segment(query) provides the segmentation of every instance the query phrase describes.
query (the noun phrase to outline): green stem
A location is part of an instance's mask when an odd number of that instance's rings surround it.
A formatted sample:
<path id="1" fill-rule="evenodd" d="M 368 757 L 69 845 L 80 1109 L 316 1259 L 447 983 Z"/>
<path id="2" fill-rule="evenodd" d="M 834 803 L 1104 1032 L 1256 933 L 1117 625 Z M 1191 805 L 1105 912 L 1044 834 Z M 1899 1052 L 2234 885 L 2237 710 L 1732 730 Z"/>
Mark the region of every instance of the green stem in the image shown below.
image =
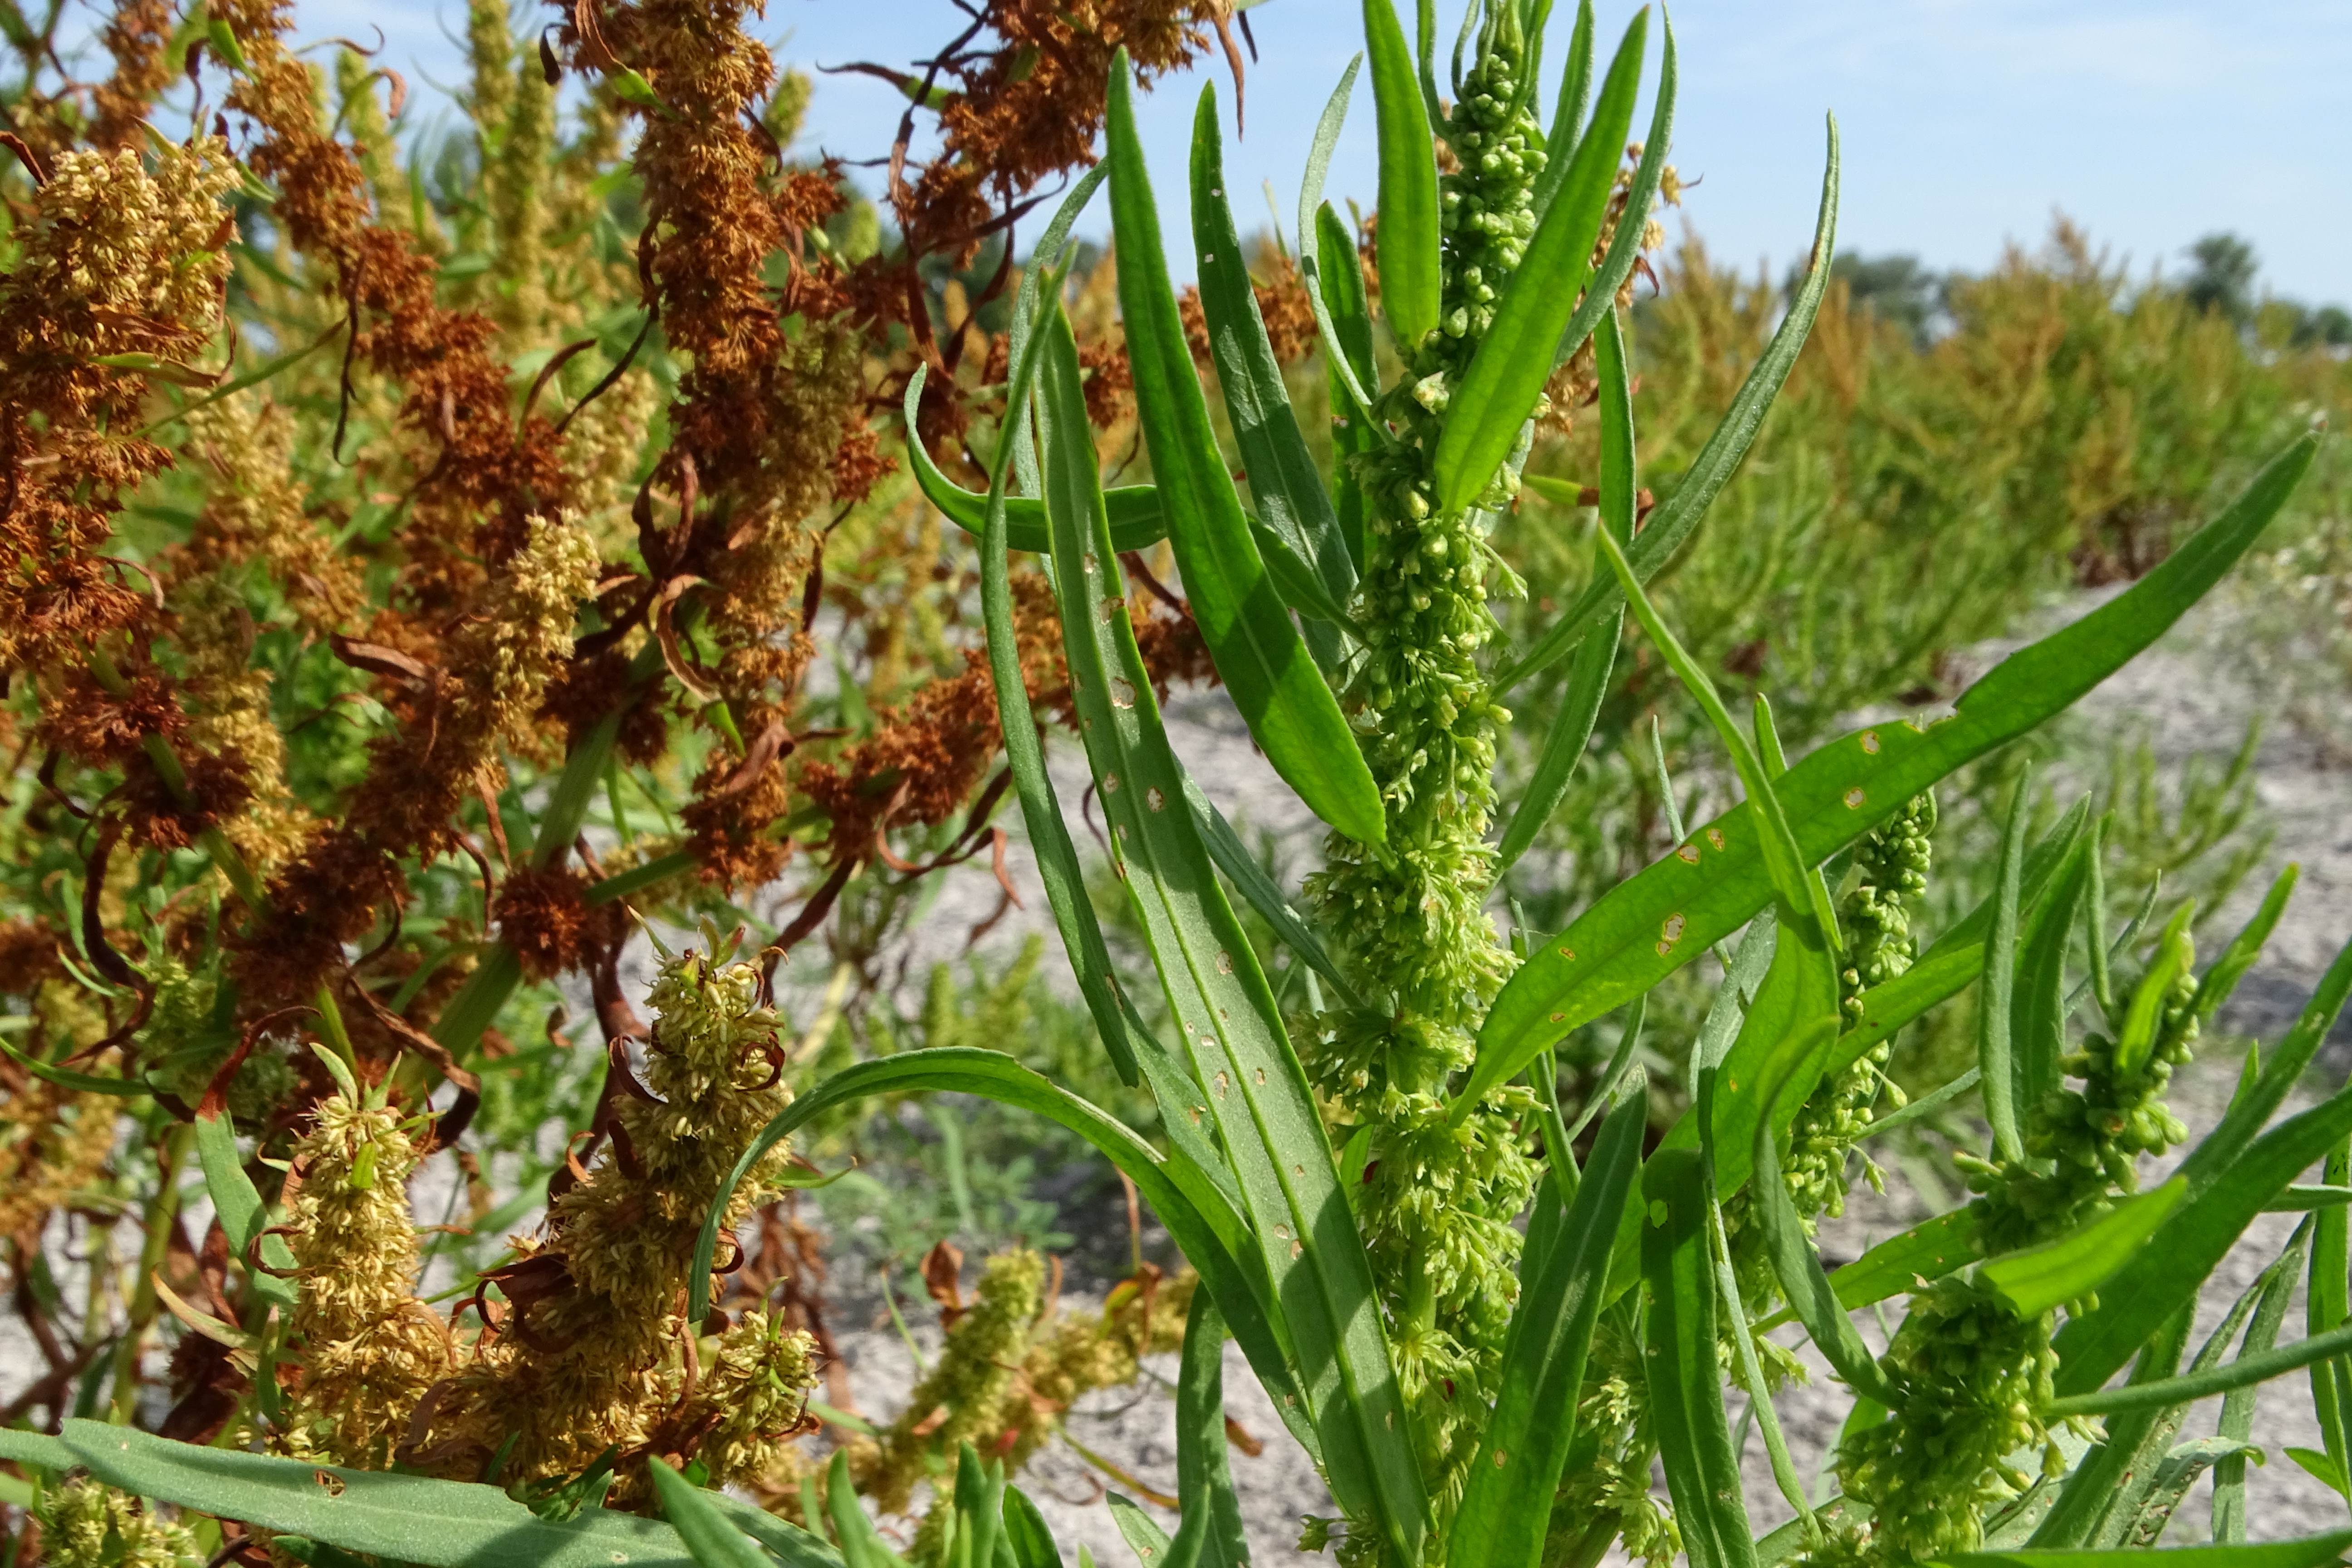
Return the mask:
<path id="1" fill-rule="evenodd" d="M 148 1205 L 145 1233 L 123 1335 L 115 1349 L 110 1420 L 117 1425 L 129 1424 L 135 1413 L 143 1349 L 158 1311 L 154 1276 L 163 1262 L 179 1206 L 178 1177 L 193 1141 L 194 1124 L 175 1124 L 159 1160 L 157 1191 Z"/>

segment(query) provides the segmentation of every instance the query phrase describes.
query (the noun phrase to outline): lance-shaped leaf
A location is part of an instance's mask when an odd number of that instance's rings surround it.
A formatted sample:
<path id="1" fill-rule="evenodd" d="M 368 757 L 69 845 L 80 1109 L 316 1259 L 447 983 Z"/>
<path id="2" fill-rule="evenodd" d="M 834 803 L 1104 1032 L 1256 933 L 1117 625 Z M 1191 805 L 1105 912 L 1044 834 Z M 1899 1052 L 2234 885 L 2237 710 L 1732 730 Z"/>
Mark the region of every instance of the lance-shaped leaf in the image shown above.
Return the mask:
<path id="1" fill-rule="evenodd" d="M 2065 709 L 2162 634 L 2254 542 L 2302 477 L 2316 450 L 2315 437 L 2305 435 L 2273 459 L 2231 505 L 2129 590 L 2068 626 L 2013 654 L 1963 694 L 1954 714 L 1922 730 L 1906 722 L 1866 728 L 1814 752 L 1774 784 L 1775 791 L 1805 862 L 1815 865 L 1886 818 L 1905 802 L 1965 764 Z M 1639 994 L 1751 918 L 1775 894 L 1765 835 L 1745 805 L 1700 829 L 1685 846 L 1612 890 L 1563 931 L 1541 943 L 1498 995 L 1479 1035 L 1478 1054 L 1467 1094 L 1474 1099 L 1517 1074 L 1538 1052 Z"/>
<path id="2" fill-rule="evenodd" d="M 124 1492 L 356 1552 L 430 1568 L 501 1568 L 522 1561 L 550 1568 L 694 1568 L 695 1559 L 671 1525 L 600 1509 L 586 1509 L 568 1521 L 543 1520 L 495 1487 L 361 1470 L 173 1441 L 130 1428 L 81 1418 L 64 1422 L 61 1442 L 95 1478 Z"/>
<path id="3" fill-rule="evenodd" d="M 1379 223 L 1376 239 L 1383 308 L 1396 340 L 1408 353 L 1439 324 L 1440 284 L 1438 183 L 1430 121 L 1407 42 L 1390 0 L 1363 0 L 1363 16 L 1379 129 Z"/>
<path id="4" fill-rule="evenodd" d="M 1652 513 L 1629 554 L 1638 578 L 1647 583 L 1692 531 L 1740 463 L 1798 358 L 1830 282 L 1830 261 L 1834 250 L 1840 170 L 1836 121 L 1828 121 L 1828 153 L 1821 205 L 1807 270 L 1770 342 L 1680 482 Z M 1506 693 L 1528 675 L 1549 666 L 1578 646 L 1594 623 L 1622 597 L 1614 578 L 1601 578 L 1591 585 L 1530 649 L 1496 675 L 1496 691 Z"/>
<path id="5" fill-rule="evenodd" d="M 1651 1413 L 1675 1515 L 1692 1568 L 1753 1568 L 1753 1533 L 1745 1510 L 1738 1457 L 1730 1440 L 1717 1354 L 1719 1330 L 1716 1277 L 1708 1242 L 1707 1210 L 1699 1154 L 1693 1151 L 1660 1151 L 1643 1170 L 1643 1271 L 1650 1294 L 1643 1367 L 1648 1379 Z"/>
<path id="6" fill-rule="evenodd" d="M 2286 1542 L 2177 1548 L 2150 1552 L 2144 1549 L 2029 1549 L 1959 1553 L 1933 1561 L 1942 1568 L 2318 1568 L 2338 1562 L 2352 1546 L 2352 1530 Z"/>
<path id="7" fill-rule="evenodd" d="M 2246 1534 L 2245 1446 L 2250 1440 L 2256 1410 L 2256 1391 L 2251 1387 L 2231 1391 L 2224 1399 L 2216 1436 L 2241 1447 L 2215 1463 L 2211 1504 L 2211 1534 L 2216 1542 L 2226 1544 L 2243 1542 Z M 2274 1347 L 2310 1238 L 2309 1222 L 2298 1226 L 2285 1249 L 2261 1279 L 2259 1299 L 2240 1346 L 2240 1356 L 2262 1353 Z"/>
<path id="8" fill-rule="evenodd" d="M 1370 428 L 1370 416 L 1349 400 L 1349 384 L 1370 386 L 1376 381 L 1371 327 L 1362 270 L 1356 245 L 1335 211 L 1326 202 L 1317 209 L 1314 220 L 1316 252 L 1302 257 L 1302 267 L 1313 268 L 1320 282 L 1317 309 L 1327 311 L 1338 350 L 1325 349 L 1332 421 L 1334 500 L 1339 528 L 1354 563 L 1360 571 L 1365 556 L 1365 500 L 1349 459 L 1375 448 L 1381 437 Z"/>
<path id="9" fill-rule="evenodd" d="M 1360 53 L 1351 58 L 1318 121 L 1303 177 L 1297 226 L 1301 279 L 1308 296 L 1329 371 L 1335 378 L 1334 411 L 1352 410 L 1360 421 L 1371 404 L 1372 374 L 1368 322 L 1360 357 L 1343 336 L 1335 314 L 1341 307 L 1332 289 L 1332 272 L 1344 255 L 1348 265 L 1355 267 L 1353 240 L 1333 252 L 1318 218 L 1329 163 L 1346 117 L 1353 83 L 1364 58 Z M 1380 438 L 1367 420 L 1359 432 L 1365 440 Z M 1361 278 L 1359 270 L 1355 286 L 1360 296 Z"/>
<path id="10" fill-rule="evenodd" d="M 1338 516 L 1292 406 L 1280 366 L 1269 343 L 1224 188 L 1222 136 L 1213 83 L 1200 96 L 1192 144 L 1191 205 L 1201 302 L 1222 395 L 1262 523 L 1308 564 L 1332 605 L 1343 607 L 1355 587 L 1356 569 L 1340 532 Z M 1323 634 L 1329 651 L 1317 650 L 1327 659 L 1338 651 L 1336 639 Z"/>
<path id="11" fill-rule="evenodd" d="M 1215 1124 L 1236 1177 L 1255 1246 L 1278 1297 L 1334 1492 L 1345 1505 L 1378 1521 L 1398 1549 L 1420 1540 L 1425 1507 L 1362 1242 L 1339 1187 L 1320 1116 L 1254 950 L 1225 896 L 1185 799 L 1185 777 L 1167 738 L 1106 542 L 1095 456 L 1077 392 L 1075 342 L 1058 310 L 1047 319 L 1046 490 L 1055 530 L 1054 574 L 1074 700 L 1115 858 L 1168 999 L 1192 1080 L 1205 1089 L 1203 1111 Z"/>
<path id="12" fill-rule="evenodd" d="M 2029 793 L 2021 778 L 2015 790 L 2003 836 L 1994 898 L 1993 920 L 1984 957 L 1984 985 L 1979 1015 L 1979 1065 L 1985 1108 L 1998 1157 L 2013 1163 L 2023 1160 L 2019 1075 L 2011 1048 L 2012 1005 L 2019 942 L 2020 905 Z"/>
<path id="13" fill-rule="evenodd" d="M 1114 234 L 1120 259 L 1118 282 L 1139 415 L 1191 607 L 1220 673 L 1255 738 L 1274 767 L 1324 822 L 1362 843 L 1378 844 L 1385 838 L 1385 817 L 1379 792 L 1346 719 L 1306 648 L 1268 575 L 1219 449 L 1165 267 L 1158 215 L 1134 121 L 1131 75 L 1123 51 L 1112 65 L 1108 126 Z"/>
<path id="14" fill-rule="evenodd" d="M 1630 24 L 1602 86 L 1593 122 L 1496 307 L 1494 318 L 1458 384 L 1449 390 L 1444 426 L 1432 465 L 1440 506 L 1446 513 L 1463 511 L 1487 485 L 1511 451 L 1555 365 L 1553 351 L 1591 273 L 1591 260 L 1638 95 L 1649 17 L 1645 8 Z M 1386 248 L 1382 248 L 1382 289 L 1386 296 Z M 1368 6 L 1385 6 L 1387 0 L 1367 0 Z"/>
<path id="15" fill-rule="evenodd" d="M 1678 59 L 1671 18 L 1664 19 L 1661 72 L 1651 123 L 1635 169 L 1624 193 L 1620 220 L 1605 257 L 1586 280 L 1584 295 L 1557 340 L 1553 359 L 1556 369 L 1591 336 L 1602 312 L 1611 309 L 1639 260 L 1649 214 L 1665 170 L 1678 93 Z"/>
<path id="16" fill-rule="evenodd" d="M 1646 1084 L 1638 1083 L 1605 1121 L 1555 1241 L 1525 1282 L 1507 1335 L 1496 1401 L 1455 1516 L 1447 1568 L 1530 1568 L 1538 1563 L 1575 1428 L 1574 1415 L 1591 1341 L 1604 1300 L 1613 1240 L 1633 1189 L 1647 1109 Z"/>
<path id="17" fill-rule="evenodd" d="M 1535 212 L 1540 220 L 1566 176 L 1580 137 L 1592 90 L 1596 34 L 1595 16 L 1591 0 L 1580 0 L 1551 122 L 1546 136 L 1547 164 L 1534 193 Z"/>
<path id="18" fill-rule="evenodd" d="M 2352 1268 L 2352 1217 L 2340 1206 L 2325 1209 L 2315 1216 L 2306 1303 L 2306 1334 L 2320 1334 L 2347 1326 L 2352 1320 L 2352 1289 L 2347 1289 L 2347 1268 Z M 2346 1493 L 2347 1463 L 2352 1463 L 2352 1434 L 2347 1434 L 2347 1424 L 2352 1422 L 2352 1359 L 2333 1356 L 2312 1366 L 2309 1376 L 2312 1401 L 2326 1454 L 2339 1479 L 2336 1490 Z M 2352 1179 L 2352 1142 L 2346 1142 L 2330 1151 L 2324 1169 L 2326 1182 L 2340 1185 Z"/>
<path id="19" fill-rule="evenodd" d="M 2009 1037 L 2015 1075 L 2015 1105 L 2032 1108 L 2060 1083 L 2067 1016 L 2066 963 L 2073 931 L 2088 882 L 2088 843 L 2070 856 L 2047 897 L 2033 911 L 2021 939 L 2021 953 L 2011 996 Z"/>
<path id="20" fill-rule="evenodd" d="M 709 1497 L 656 1456 L 649 1458 L 648 1469 L 664 1515 L 679 1534 L 699 1568 L 773 1568 L 761 1548 L 729 1521 Z"/>
<path id="21" fill-rule="evenodd" d="M 2132 1465 L 2143 1449 L 2162 1441 L 2160 1435 L 2168 1426 L 2177 1426 L 2179 1413 L 2174 1403 L 2143 1405 L 2124 1416 L 2107 1421 L 2103 1439 L 2093 1447 L 2068 1477 L 2053 1506 L 2025 1542 L 2030 1547 L 2065 1548 L 2095 1545 L 2097 1524 L 2128 1483 Z M 2142 1351 L 2132 1373 L 2131 1385 L 2143 1388 L 2160 1387 L 2173 1381 L 2188 1335 L 2193 1310 L 2177 1310 Z"/>
<path id="22" fill-rule="evenodd" d="M 1246 1568 L 1249 1550 L 1226 1454 L 1227 1440 L 1223 1393 L 1223 1346 L 1226 1329 L 1213 1302 L 1202 1302 L 1188 1315 L 1177 1386 L 1177 1458 L 1181 1526 L 1169 1549 L 1151 1568 Z"/>
<path id="23" fill-rule="evenodd" d="M 1589 741 L 1614 668 L 1624 617 L 1622 610 L 1597 624 L 1578 651 L 1566 694 L 1549 728 L 1535 771 L 1505 830 L 1496 856 L 1503 868 L 1511 867 L 1532 843 L 1564 797 Z M 1612 311 L 1594 336 L 1600 377 L 1600 440 L 1599 527 L 1608 530 L 1622 546 L 1633 542 L 1635 503 L 1635 443 L 1622 333 Z"/>
<path id="24" fill-rule="evenodd" d="M 1979 1271 L 2020 1318 L 2032 1318 L 2095 1293 L 2135 1255 L 2186 1197 L 2187 1184 L 2177 1176 L 2154 1190 L 2126 1199 L 2105 1213 L 2090 1219 L 2063 1237 L 1987 1260 Z"/>
<path id="25" fill-rule="evenodd" d="M 2192 1009 L 2200 1023 L 2209 1023 L 2260 956 L 2293 894 L 2300 876 L 2299 865 L 2289 863 L 2275 879 L 2255 915 L 2249 920 L 2200 979 Z"/>

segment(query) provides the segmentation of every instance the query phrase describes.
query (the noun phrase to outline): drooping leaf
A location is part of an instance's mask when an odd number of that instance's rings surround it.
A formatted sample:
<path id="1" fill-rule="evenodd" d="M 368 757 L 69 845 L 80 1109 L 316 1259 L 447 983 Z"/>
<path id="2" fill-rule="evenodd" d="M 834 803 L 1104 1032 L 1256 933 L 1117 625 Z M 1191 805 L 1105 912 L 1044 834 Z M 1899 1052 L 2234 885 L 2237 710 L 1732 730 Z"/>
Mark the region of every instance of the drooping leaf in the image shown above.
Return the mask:
<path id="1" fill-rule="evenodd" d="M 1437 170 L 1433 153 L 1433 131 L 1410 51 L 1391 0 L 1363 0 L 1363 19 L 1379 129 L 1379 224 L 1376 237 L 1383 310 L 1397 341 L 1408 353 L 1438 325 L 1440 304 L 1440 254 Z"/>
<path id="2" fill-rule="evenodd" d="M 1439 508 L 1449 514 L 1464 510 L 1487 486 L 1512 449 L 1553 369 L 1553 351 L 1591 273 L 1591 259 L 1638 95 L 1649 15 L 1644 9 L 1630 24 L 1604 80 L 1591 133 L 1584 139 L 1495 309 L 1494 318 L 1460 381 L 1448 394 L 1444 427 L 1432 462 Z M 1381 249 L 1383 296 L 1387 290 L 1387 250 Z M 1386 5 L 1386 0 L 1367 0 L 1368 8 Z M 1415 154 L 1427 165 L 1426 151 Z"/>
<path id="3" fill-rule="evenodd" d="M 667 1523 L 592 1508 L 565 1521 L 544 1520 L 492 1486 L 367 1471 L 173 1441 L 126 1426 L 75 1418 L 65 1421 L 61 1440 L 78 1463 L 108 1485 L 138 1496 L 425 1568 L 503 1568 L 521 1561 L 546 1568 L 695 1568 L 695 1560 L 677 1531 Z"/>
<path id="4" fill-rule="evenodd" d="M 1774 786 L 1805 862 L 1816 864 L 1882 821 L 1906 801 L 1968 763 L 2062 710 L 2158 637 L 2251 546 L 2290 494 L 2316 451 L 2313 437 L 2293 442 L 2232 504 L 2133 587 L 2072 625 L 2012 655 L 1961 696 L 1957 713 L 1923 730 L 1906 724 L 1869 728 L 1821 748 L 1790 769 Z M 1473 1100 L 1516 1075 L 1538 1051 L 1643 991 L 1752 916 L 1774 893 L 1763 835 L 1744 804 L 1706 826 L 1687 843 L 1695 857 L 1673 854 L 1613 889 L 1563 931 L 1539 946 L 1496 998 L 1481 1030 L 1477 1059 L 1466 1094 Z"/>
<path id="5" fill-rule="evenodd" d="M 919 488 L 941 514 L 976 538 L 984 528 L 988 500 L 985 494 L 962 489 L 940 469 L 918 437 L 908 441 L 908 462 Z M 1132 486 L 1112 489 L 1106 493 L 1115 545 L 1121 551 L 1148 549 L 1166 537 L 1167 527 L 1156 487 Z M 1012 497 L 1007 501 L 1009 548 L 1042 554 L 1050 548 L 1043 501 L 1034 498 Z M 916 415 L 928 368 L 919 363 L 906 392 L 905 411 L 908 431 L 916 430 Z"/>
<path id="6" fill-rule="evenodd" d="M 998 1051 L 970 1047 L 938 1047 L 899 1053 L 845 1068 L 804 1093 L 763 1128 L 721 1186 L 698 1240 L 691 1305 L 707 1312 L 710 1261 L 716 1256 L 719 1217 L 745 1173 L 782 1141 L 830 1108 L 879 1094 L 925 1091 L 971 1094 L 1045 1116 L 1083 1138 L 1132 1181 L 1217 1301 L 1255 1371 L 1280 1403 L 1284 1394 L 1298 1397 L 1278 1335 L 1260 1305 L 1255 1281 L 1226 1237 L 1240 1238 L 1239 1218 L 1229 1214 L 1213 1218 L 1176 1178 L 1182 1162 L 1161 1154 L 1118 1120 Z"/>
<path id="7" fill-rule="evenodd" d="M 1645 583 L 1658 572 L 1696 526 L 1740 463 L 1799 355 L 1830 282 L 1829 262 L 1834 251 L 1839 173 L 1837 129 L 1833 116 L 1828 121 L 1829 150 L 1819 216 L 1806 273 L 1765 351 L 1678 485 L 1652 513 L 1629 554 L 1638 577 Z M 1529 675 L 1554 663 L 1579 645 L 1595 622 L 1622 597 L 1613 578 L 1600 578 L 1531 647 L 1495 676 L 1495 690 L 1505 694 Z"/>
<path id="8" fill-rule="evenodd" d="M 1556 1239 L 1524 1281 L 1506 1340 L 1497 1398 L 1456 1511 L 1448 1568 L 1532 1568 L 1540 1556 L 1574 1431 L 1574 1413 L 1593 1330 L 1604 1300 L 1613 1239 L 1633 1190 L 1647 1107 L 1646 1085 L 1638 1083 L 1605 1121 Z"/>
<path id="9" fill-rule="evenodd" d="M 1131 74 L 1123 53 L 1114 62 L 1108 100 L 1108 139 L 1114 235 L 1121 260 L 1118 282 L 1139 416 L 1177 559 L 1196 622 L 1231 695 L 1267 760 L 1317 815 L 1335 828 L 1368 845 L 1384 842 L 1386 827 L 1381 797 L 1346 718 L 1307 651 L 1268 576 L 1217 444 L 1167 272 L 1157 210 L 1134 121 Z"/>

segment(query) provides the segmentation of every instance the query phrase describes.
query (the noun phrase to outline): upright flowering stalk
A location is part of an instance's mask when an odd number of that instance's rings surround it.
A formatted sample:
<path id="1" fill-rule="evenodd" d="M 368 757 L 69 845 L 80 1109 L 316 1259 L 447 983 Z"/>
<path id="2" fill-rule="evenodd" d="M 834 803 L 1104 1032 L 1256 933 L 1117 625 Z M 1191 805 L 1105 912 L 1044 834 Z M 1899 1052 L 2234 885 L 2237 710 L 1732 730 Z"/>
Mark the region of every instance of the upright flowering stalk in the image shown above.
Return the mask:
<path id="1" fill-rule="evenodd" d="M 1373 848 L 1335 833 L 1327 843 L 1328 868 L 1308 884 L 1329 929 L 1346 934 L 1369 1005 L 1328 1015 L 1323 1041 L 1306 1047 L 1307 1070 L 1345 1123 L 1369 1131 L 1369 1150 L 1359 1214 L 1394 1319 L 1398 1370 L 1417 1409 L 1430 1471 L 1441 1477 L 1465 1461 L 1491 1385 L 1512 1303 L 1520 1237 L 1510 1222 L 1526 1205 L 1536 1178 L 1513 1122 L 1532 1103 L 1524 1089 L 1504 1089 L 1459 1125 L 1448 1127 L 1444 1085 L 1473 1060 L 1475 1031 L 1511 965 L 1483 908 L 1496 873 L 1489 830 L 1496 730 L 1507 719 L 1477 661 L 1496 628 L 1489 609 L 1492 510 L 1507 501 L 1517 479 L 1508 473 L 1465 511 L 1441 511 L 1431 468 L 1449 394 L 1492 321 L 1495 302 L 1536 226 L 1531 194 L 1545 158 L 1534 116 L 1514 107 L 1528 53 L 1514 6 L 1493 6 L 1447 134 L 1461 165 L 1442 181 L 1444 270 L 1440 328 L 1406 350 L 1407 372 L 1372 411 L 1396 438 L 1356 462 L 1367 504 L 1366 558 L 1357 607 L 1369 646 L 1348 696 L 1387 815 L 1387 845 Z"/>

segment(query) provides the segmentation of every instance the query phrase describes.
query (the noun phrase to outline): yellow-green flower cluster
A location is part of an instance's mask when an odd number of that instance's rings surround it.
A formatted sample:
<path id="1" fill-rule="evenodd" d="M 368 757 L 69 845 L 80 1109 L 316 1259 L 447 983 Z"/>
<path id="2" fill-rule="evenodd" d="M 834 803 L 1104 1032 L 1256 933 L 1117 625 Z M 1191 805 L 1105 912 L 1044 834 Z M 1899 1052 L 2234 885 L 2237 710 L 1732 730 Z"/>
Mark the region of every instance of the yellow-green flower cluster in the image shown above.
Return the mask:
<path id="1" fill-rule="evenodd" d="M 767 1465 L 770 1440 L 798 1423 L 799 1405 L 786 1391 L 812 1386 L 811 1345 L 755 1313 L 717 1335 L 714 1351 L 695 1352 L 705 1372 L 688 1373 L 687 1336 L 705 1328 L 684 1321 L 690 1263 L 705 1217 L 738 1158 L 793 1097 L 782 1079 L 778 1015 L 767 1005 L 759 964 L 732 958 L 712 932 L 709 951 L 665 957 L 649 998 L 656 1015 L 643 1068 L 646 1094 L 621 1097 L 614 1111 L 614 1151 L 551 1205 L 546 1238 L 517 1242 L 519 1279 L 536 1280 L 458 1380 L 435 1420 L 435 1447 L 493 1455 L 511 1441 L 504 1474 L 519 1480 L 581 1471 L 610 1446 L 633 1456 L 663 1440 L 704 1461 L 715 1486 L 738 1478 L 730 1464 Z M 720 1376 L 750 1402 L 719 1417 L 723 1436 L 716 1447 L 689 1453 L 696 1420 L 665 1423 L 669 1412 L 699 1397 L 688 1384 Z M 791 1153 L 782 1143 L 749 1171 L 723 1213 L 724 1233 L 774 1194 Z"/>
<path id="2" fill-rule="evenodd" d="M 138 1500 L 88 1479 L 78 1479 L 45 1490 L 33 1511 L 40 1525 L 41 1562 L 48 1568 L 194 1568 L 205 1560 L 192 1531 L 145 1511 Z"/>
<path id="3" fill-rule="evenodd" d="M 295 1146 L 291 1181 L 299 1182 L 287 1219 L 289 1244 L 300 1270 L 293 1331 L 302 1370 L 283 1435 L 289 1451 L 366 1468 L 385 1468 L 404 1436 L 409 1415 L 428 1388 L 452 1370 L 452 1344 L 446 1325 L 414 1294 L 419 1255 L 406 1183 L 420 1161 L 408 1120 L 389 1105 L 356 1105 L 340 1092 L 319 1104 L 310 1127 Z"/>

